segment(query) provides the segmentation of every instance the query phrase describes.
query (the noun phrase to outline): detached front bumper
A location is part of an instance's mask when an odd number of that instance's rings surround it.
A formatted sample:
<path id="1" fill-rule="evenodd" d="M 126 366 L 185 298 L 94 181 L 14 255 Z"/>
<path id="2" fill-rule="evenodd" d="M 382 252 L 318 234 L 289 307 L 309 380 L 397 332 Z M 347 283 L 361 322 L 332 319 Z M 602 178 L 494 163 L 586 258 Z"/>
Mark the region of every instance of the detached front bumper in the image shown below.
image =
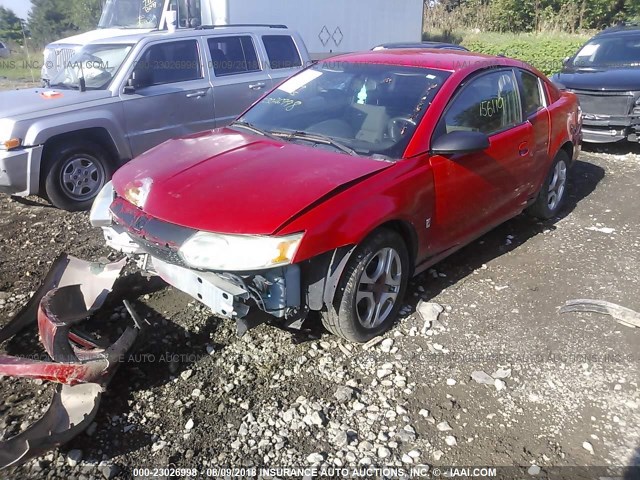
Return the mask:
<path id="1" fill-rule="evenodd" d="M 27 196 L 33 194 L 37 194 L 39 189 L 40 167 L 43 149 L 41 146 L 9 151 L 4 150 L 0 150 L 0 193 L 5 193 L 17 196 Z"/>

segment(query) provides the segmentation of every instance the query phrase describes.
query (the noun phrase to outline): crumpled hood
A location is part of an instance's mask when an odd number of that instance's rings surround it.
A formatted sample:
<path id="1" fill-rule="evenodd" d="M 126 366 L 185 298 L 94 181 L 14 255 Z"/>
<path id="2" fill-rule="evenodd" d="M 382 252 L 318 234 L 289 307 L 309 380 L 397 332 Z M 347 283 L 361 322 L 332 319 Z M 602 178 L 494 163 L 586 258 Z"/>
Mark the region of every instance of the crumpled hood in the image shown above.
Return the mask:
<path id="1" fill-rule="evenodd" d="M 551 81 L 564 85 L 567 89 L 602 91 L 640 91 L 640 68 L 610 68 L 612 69 L 582 70 L 567 69 L 560 73 L 553 76 Z"/>
<path id="2" fill-rule="evenodd" d="M 32 89 L 23 89 L 0 92 L 0 118 L 4 118 L 15 119 L 19 116 L 37 113 L 41 115 L 46 114 L 46 110 L 75 106 L 83 103 L 111 97 L 112 93 L 107 90 L 90 90 L 83 92 L 75 90 L 48 88 L 36 88 Z"/>
<path id="3" fill-rule="evenodd" d="M 148 215 L 167 222 L 199 230 L 235 234 L 273 234 L 292 217 L 337 189 L 364 177 L 387 168 L 393 164 L 367 158 L 357 157 L 313 147 L 276 141 L 255 135 L 244 135 L 230 129 L 221 129 L 166 142 L 125 165 L 113 176 L 113 185 L 118 195 L 127 199 L 142 198 L 137 204 Z"/>

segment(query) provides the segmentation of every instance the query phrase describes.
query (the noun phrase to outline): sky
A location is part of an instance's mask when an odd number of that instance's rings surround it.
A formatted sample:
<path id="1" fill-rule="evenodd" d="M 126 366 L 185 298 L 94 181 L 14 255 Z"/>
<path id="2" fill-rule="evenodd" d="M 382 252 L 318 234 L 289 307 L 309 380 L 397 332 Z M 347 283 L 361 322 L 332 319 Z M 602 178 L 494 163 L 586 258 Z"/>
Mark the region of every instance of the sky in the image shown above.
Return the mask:
<path id="1" fill-rule="evenodd" d="M 13 10 L 19 18 L 27 19 L 31 4 L 30 0 L 0 0 L 0 6 Z"/>

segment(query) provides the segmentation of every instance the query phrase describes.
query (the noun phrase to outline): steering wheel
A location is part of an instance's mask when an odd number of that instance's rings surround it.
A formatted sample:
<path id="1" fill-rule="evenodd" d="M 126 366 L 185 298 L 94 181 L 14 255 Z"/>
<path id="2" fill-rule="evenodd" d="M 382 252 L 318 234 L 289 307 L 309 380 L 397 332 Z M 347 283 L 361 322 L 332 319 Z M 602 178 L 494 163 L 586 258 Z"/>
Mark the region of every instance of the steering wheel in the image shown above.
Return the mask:
<path id="1" fill-rule="evenodd" d="M 411 118 L 405 117 L 394 117 L 389 121 L 387 130 L 389 136 L 392 140 L 396 142 L 400 140 L 408 127 L 417 125 L 415 120 Z"/>

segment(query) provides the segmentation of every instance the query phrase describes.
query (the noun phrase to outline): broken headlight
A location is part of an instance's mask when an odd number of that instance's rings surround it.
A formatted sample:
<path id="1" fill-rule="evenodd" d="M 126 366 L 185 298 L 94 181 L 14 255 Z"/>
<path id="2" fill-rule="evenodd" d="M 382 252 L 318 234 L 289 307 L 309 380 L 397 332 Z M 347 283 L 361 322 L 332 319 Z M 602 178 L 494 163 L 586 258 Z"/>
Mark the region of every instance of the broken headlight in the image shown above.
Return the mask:
<path id="1" fill-rule="evenodd" d="M 96 197 L 93 203 L 90 214 L 90 222 L 93 227 L 105 227 L 109 226 L 113 223 L 110 211 L 109 209 L 115 197 L 115 192 L 111 181 L 106 183 Z"/>
<path id="2" fill-rule="evenodd" d="M 302 233 L 284 237 L 277 237 L 242 235 L 230 235 L 202 232 L 198 232 L 188 239 L 179 250 L 179 255 L 190 266 L 196 269 L 238 272 L 258 270 L 291 264 L 303 237 Z"/>

